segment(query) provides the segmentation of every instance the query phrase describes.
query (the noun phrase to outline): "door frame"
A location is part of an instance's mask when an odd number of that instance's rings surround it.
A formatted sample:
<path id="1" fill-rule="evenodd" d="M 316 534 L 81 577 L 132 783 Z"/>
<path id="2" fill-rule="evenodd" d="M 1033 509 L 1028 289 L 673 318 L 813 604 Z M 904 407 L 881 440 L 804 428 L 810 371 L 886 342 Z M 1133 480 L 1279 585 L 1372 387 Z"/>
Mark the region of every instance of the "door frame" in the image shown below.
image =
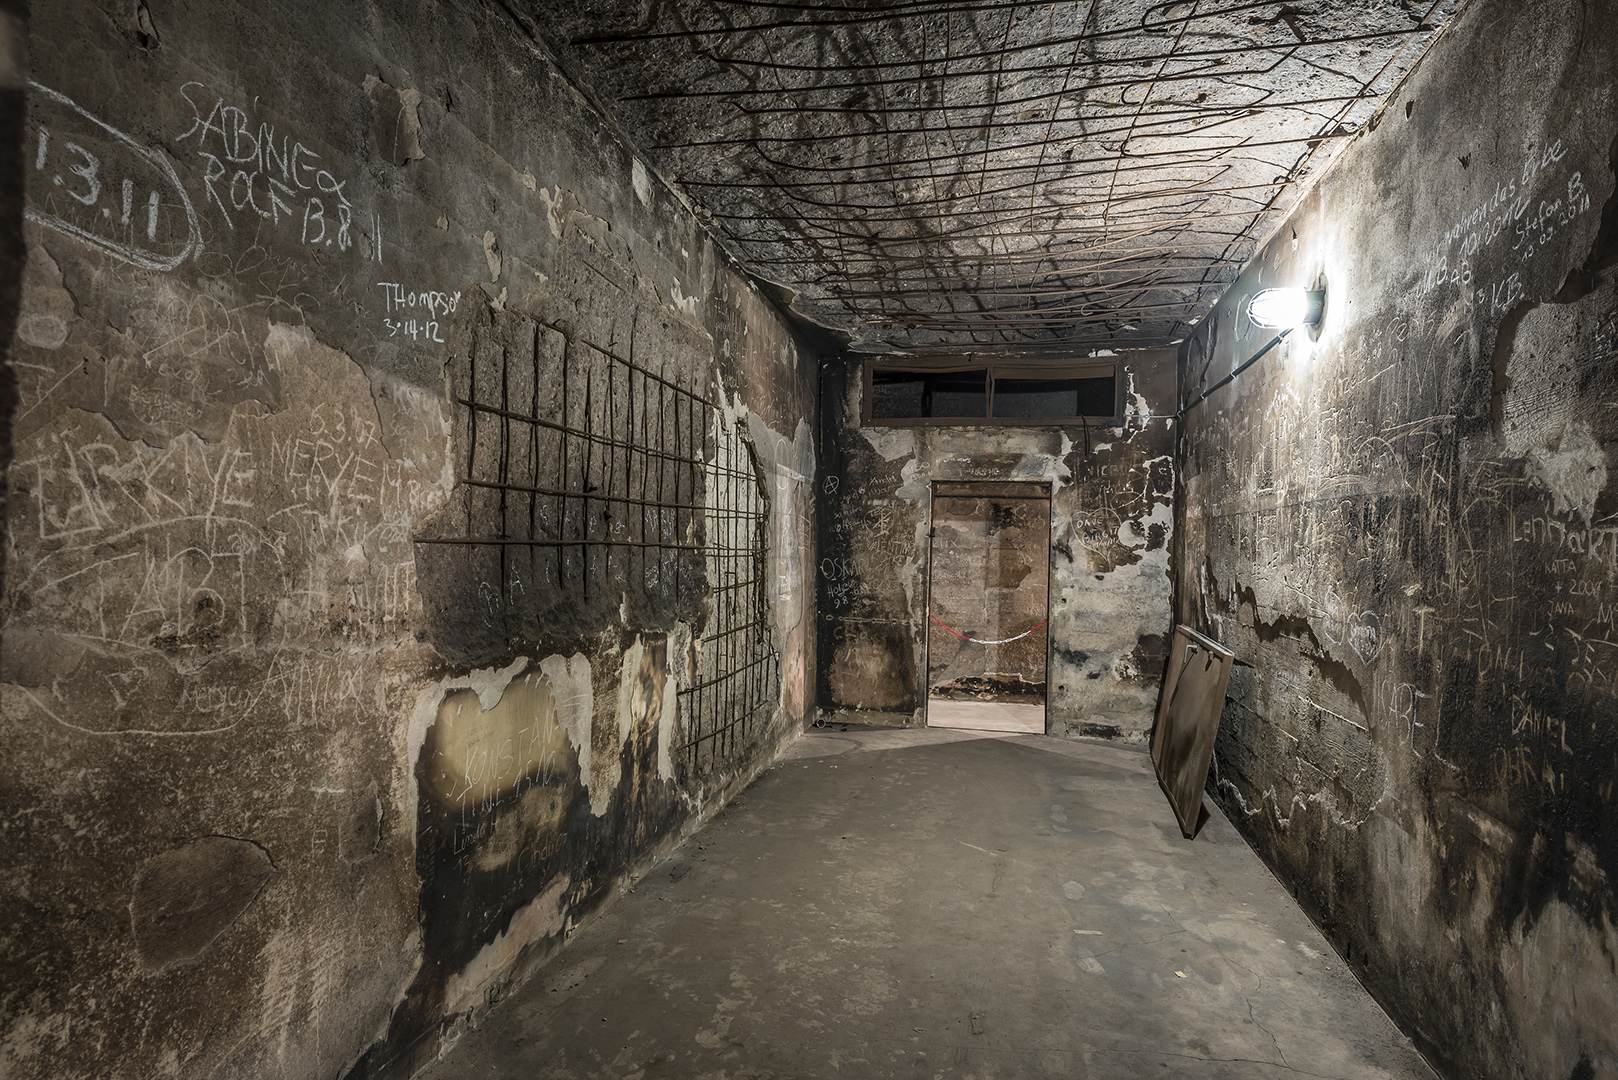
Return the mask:
<path id="1" fill-rule="evenodd" d="M 931 604 L 936 533 L 935 507 L 940 487 L 998 489 L 994 492 L 969 492 L 961 495 L 945 494 L 943 498 L 962 497 L 1044 500 L 1048 507 L 1046 539 L 1046 618 L 1045 625 L 1047 641 L 1045 661 L 1046 689 L 1044 695 L 1045 733 L 1050 731 L 1050 675 L 1052 644 L 1050 632 L 1052 605 L 1051 586 L 1052 578 L 1053 534 L 1055 519 L 1053 482 L 1046 480 L 934 480 L 929 481 L 927 515 L 928 535 L 925 566 L 923 629 L 924 633 L 921 677 L 922 699 L 921 727 L 928 727 L 931 691 L 930 652 L 932 631 Z M 1002 494 L 1003 489 L 1016 487 L 1039 489 L 1025 494 Z"/>

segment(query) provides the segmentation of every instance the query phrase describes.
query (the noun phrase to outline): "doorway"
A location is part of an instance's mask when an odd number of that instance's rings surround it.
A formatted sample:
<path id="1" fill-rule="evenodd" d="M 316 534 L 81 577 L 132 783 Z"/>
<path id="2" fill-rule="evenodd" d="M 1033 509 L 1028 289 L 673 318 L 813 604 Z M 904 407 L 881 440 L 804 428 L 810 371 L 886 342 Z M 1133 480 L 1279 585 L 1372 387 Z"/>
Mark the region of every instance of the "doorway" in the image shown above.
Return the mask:
<path id="1" fill-rule="evenodd" d="M 939 482 L 933 484 L 928 589 L 927 685 L 926 722 L 929 726 L 1044 734 L 1046 713 L 1051 505 L 1049 484 L 1025 482 Z"/>

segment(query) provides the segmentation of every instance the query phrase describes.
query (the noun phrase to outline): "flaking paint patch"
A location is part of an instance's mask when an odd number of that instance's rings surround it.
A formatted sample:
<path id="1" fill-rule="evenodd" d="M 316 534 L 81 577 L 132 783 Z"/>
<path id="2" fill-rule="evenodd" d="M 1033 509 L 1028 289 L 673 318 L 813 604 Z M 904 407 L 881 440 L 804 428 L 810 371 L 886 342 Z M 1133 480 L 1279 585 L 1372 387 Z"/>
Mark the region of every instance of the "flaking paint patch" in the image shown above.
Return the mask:
<path id="1" fill-rule="evenodd" d="M 556 723 L 566 734 L 577 756 L 581 780 L 590 788 L 592 781 L 592 761 L 591 748 L 594 705 L 592 674 L 589 659 L 580 652 L 567 658 L 557 655 L 547 656 L 539 665 L 542 672 L 549 678 L 556 707 Z"/>
<path id="2" fill-rule="evenodd" d="M 524 785 L 572 770 L 567 735 L 557 724 L 557 709 L 551 681 L 542 671 L 529 671 L 510 680 L 494 705 L 484 708 L 479 694 L 470 687 L 445 694 L 433 730 L 431 759 L 427 764 L 425 784 L 439 805 L 462 810 L 500 800 Z"/>

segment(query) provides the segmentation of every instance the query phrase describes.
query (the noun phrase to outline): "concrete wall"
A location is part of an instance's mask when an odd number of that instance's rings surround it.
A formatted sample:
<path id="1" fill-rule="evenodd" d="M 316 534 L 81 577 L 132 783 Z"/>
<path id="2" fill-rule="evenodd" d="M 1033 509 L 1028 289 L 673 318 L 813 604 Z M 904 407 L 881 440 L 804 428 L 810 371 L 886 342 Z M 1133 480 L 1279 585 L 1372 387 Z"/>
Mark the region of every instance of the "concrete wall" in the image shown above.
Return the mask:
<path id="1" fill-rule="evenodd" d="M 815 366 L 770 305 L 732 269 L 686 209 L 552 66 L 525 25 L 478 0 L 266 5 L 197 0 L 58 0 L 34 5 L 26 132 L 27 259 L 13 341 L 1 674 L 0 829 L 9 856 L 0 891 L 0 1074 L 18 1078 L 407 1075 L 565 938 L 568 929 L 760 767 L 809 709 Z M 702 640 L 721 613 L 715 545 L 742 519 L 728 545 L 766 575 L 759 713 L 716 740 L 685 746 L 721 720 L 696 687 L 734 657 Z M 566 421 L 575 456 L 554 453 L 534 416 Z M 486 404 L 475 430 L 463 397 Z"/>
<path id="2" fill-rule="evenodd" d="M 1237 652 L 1211 785 L 1216 797 L 1420 1047 L 1453 1076 L 1618 1076 L 1618 807 L 1617 636 L 1618 492 L 1608 481 L 1617 429 L 1618 285 L 1614 281 L 1614 168 L 1618 147 L 1618 6 L 1607 0 L 1479 0 L 1466 8 L 1375 119 L 1270 240 L 1184 350 L 1182 391 L 1188 401 L 1255 352 L 1269 335 L 1247 325 L 1240 308 L 1258 287 L 1327 284 L 1327 311 L 1317 336 L 1299 333 L 1188 415 L 1182 434 L 1177 613 Z"/>
<path id="3" fill-rule="evenodd" d="M 1047 725 L 1051 734 L 1144 740 L 1149 730 L 1171 622 L 1168 544 L 1171 538 L 1174 371 L 1172 352 L 1132 352 L 1120 363 L 1126 408 L 1122 428 L 1070 428 L 860 427 L 861 370 L 857 358 L 825 366 L 822 377 L 819 566 L 820 652 L 818 703 L 822 717 L 905 725 L 920 723 L 925 687 L 927 549 L 932 481 L 1042 481 L 1052 484 L 1049 656 L 1047 678 Z"/>

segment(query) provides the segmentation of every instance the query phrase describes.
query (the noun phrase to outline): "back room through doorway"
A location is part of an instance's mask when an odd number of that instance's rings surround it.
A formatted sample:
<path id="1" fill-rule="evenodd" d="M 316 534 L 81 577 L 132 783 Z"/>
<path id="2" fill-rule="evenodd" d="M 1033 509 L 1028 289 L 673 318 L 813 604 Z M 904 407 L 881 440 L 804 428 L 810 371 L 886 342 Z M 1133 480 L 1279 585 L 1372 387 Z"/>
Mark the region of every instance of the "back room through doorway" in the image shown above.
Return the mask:
<path id="1" fill-rule="evenodd" d="M 936 482 L 933 489 L 931 550 L 929 560 L 928 679 L 927 722 L 930 726 L 1045 733 L 1046 672 L 1051 511 L 1049 484 L 1024 482 Z"/>

